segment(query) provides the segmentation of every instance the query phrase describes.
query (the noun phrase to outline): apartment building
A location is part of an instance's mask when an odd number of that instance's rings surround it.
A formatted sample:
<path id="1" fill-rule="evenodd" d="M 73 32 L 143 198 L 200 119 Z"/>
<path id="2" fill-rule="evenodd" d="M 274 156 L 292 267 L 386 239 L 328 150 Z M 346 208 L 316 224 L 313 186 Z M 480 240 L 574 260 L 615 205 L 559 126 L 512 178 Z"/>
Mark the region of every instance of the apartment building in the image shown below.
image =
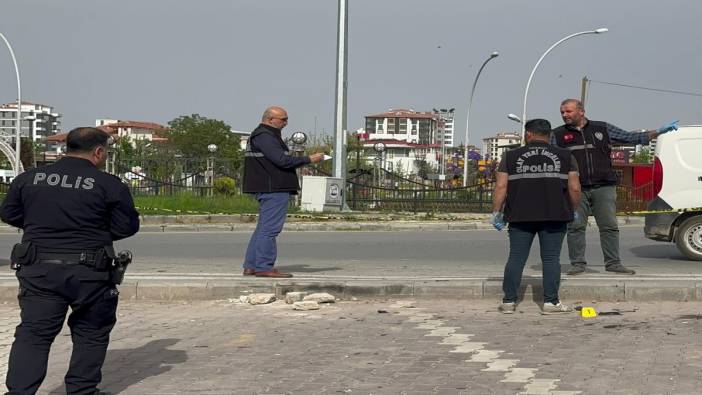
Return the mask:
<path id="1" fill-rule="evenodd" d="M 21 128 L 20 132 L 22 137 L 29 137 L 34 141 L 39 141 L 46 137 L 60 133 L 60 119 L 61 115 L 51 106 L 23 101 L 21 104 Z M 16 133 L 17 111 L 17 102 L 13 102 L 0 105 L 0 137 L 7 139 L 14 137 Z"/>
<path id="2" fill-rule="evenodd" d="M 484 159 L 488 161 L 493 160 L 499 161 L 505 151 L 514 148 L 521 143 L 521 136 L 519 133 L 511 132 L 500 132 L 494 136 L 488 137 L 483 139 L 483 153 Z"/>

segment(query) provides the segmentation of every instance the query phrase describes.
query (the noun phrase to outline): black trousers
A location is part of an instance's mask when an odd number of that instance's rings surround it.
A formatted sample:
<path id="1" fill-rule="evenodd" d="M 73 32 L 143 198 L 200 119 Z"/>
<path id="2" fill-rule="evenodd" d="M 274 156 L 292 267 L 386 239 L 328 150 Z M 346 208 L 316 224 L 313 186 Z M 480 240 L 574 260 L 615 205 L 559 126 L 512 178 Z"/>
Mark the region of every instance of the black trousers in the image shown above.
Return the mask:
<path id="1" fill-rule="evenodd" d="M 10 395 L 35 395 L 46 375 L 48 358 L 51 344 L 62 328 L 69 306 L 72 311 L 68 319 L 73 345 L 69 368 L 64 380 L 67 394 L 93 394 L 101 378 L 101 371 L 109 341 L 109 335 L 116 321 L 116 311 L 119 291 L 108 281 L 108 273 L 96 271 L 86 266 L 49 263 L 36 263 L 21 268 L 17 273 L 20 286 L 18 298 L 21 311 L 21 323 L 17 326 L 9 360 L 6 382 Z"/>

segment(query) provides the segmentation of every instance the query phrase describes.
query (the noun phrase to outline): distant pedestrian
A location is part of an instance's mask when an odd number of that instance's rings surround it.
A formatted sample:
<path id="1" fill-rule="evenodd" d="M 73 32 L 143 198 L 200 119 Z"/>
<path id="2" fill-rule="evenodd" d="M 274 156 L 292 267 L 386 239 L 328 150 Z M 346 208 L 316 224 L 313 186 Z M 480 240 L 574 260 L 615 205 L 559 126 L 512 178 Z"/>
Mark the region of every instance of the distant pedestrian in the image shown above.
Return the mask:
<path id="1" fill-rule="evenodd" d="M 570 151 L 577 160 L 582 188 L 582 199 L 577 206 L 578 218 L 569 224 L 567 238 L 569 257 L 572 266 L 566 274 L 573 275 L 584 273 L 586 268 L 585 252 L 586 248 L 586 228 L 589 215 L 594 215 L 599 231 L 601 248 L 604 256 L 605 270 L 610 272 L 633 275 L 635 271 L 624 266 L 621 262 L 619 252 L 619 232 L 616 215 L 616 206 L 617 194 L 616 190 L 617 178 L 613 168 L 610 156 L 613 142 L 620 142 L 632 144 L 646 144 L 660 135 L 678 129 L 678 121 L 674 121 L 657 129 L 638 132 L 628 132 L 606 122 L 592 121 L 586 118 L 582 102 L 576 99 L 566 99 L 561 103 L 560 111 L 564 124 L 553 130 L 552 143 Z"/>
<path id="2" fill-rule="evenodd" d="M 261 277 L 292 277 L 292 274 L 279 272 L 274 266 L 277 258 L 276 238 L 283 228 L 291 195 L 297 194 L 300 187 L 295 169 L 310 163 L 317 163 L 323 160 L 325 154 L 319 153 L 301 157 L 292 156 L 280 133 L 288 122 L 288 113 L 282 107 L 269 107 L 263 114 L 261 124 L 254 130 L 249 138 L 245 154 L 243 185 L 243 192 L 253 194 L 259 203 L 259 216 L 257 225 L 248 245 L 243 266 L 243 274 Z"/>
<path id="3" fill-rule="evenodd" d="M 106 161 L 108 135 L 95 127 L 75 128 L 67 134 L 66 155 L 54 164 L 26 171 L 14 179 L 0 210 L 2 221 L 24 230 L 21 242 L 13 247 L 11 261 L 19 282 L 19 302 L 21 318 L 10 353 L 6 383 L 11 395 L 35 395 L 45 377 L 51 344 L 62 328 L 69 306 L 71 311 L 67 321 L 74 348 L 64 383 L 67 394 L 102 394 L 96 387 L 102 379 L 101 370 L 108 346 L 110 333 L 115 324 L 118 295 L 113 264 L 115 256 L 112 242 L 134 235 L 139 230 L 139 218 L 128 188 L 120 179 L 99 169 Z"/>
<path id="4" fill-rule="evenodd" d="M 572 307 L 561 303 L 558 294 L 560 282 L 560 254 L 568 223 L 573 220 L 574 213 L 573 208 L 579 203 L 580 191 L 576 161 L 568 151 L 549 144 L 551 124 L 545 119 L 532 119 L 525 124 L 527 146 L 507 151 L 503 156 L 496 174 L 496 185 L 493 195 L 493 211 L 491 223 L 500 232 L 509 222 L 509 256 L 505 267 L 503 283 L 504 298 L 498 309 L 505 314 L 513 313 L 516 309 L 524 265 L 527 260 L 534 237 L 538 234 L 542 261 L 544 302 L 542 312 L 546 314 L 564 313 L 572 311 Z"/>

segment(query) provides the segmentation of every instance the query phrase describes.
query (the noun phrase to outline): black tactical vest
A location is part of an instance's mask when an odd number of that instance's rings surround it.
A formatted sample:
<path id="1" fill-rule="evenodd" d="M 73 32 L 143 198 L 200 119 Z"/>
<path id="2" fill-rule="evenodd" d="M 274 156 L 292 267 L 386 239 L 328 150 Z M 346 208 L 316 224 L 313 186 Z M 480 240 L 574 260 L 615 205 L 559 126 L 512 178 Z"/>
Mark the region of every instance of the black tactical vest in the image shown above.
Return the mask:
<path id="1" fill-rule="evenodd" d="M 563 125 L 553 130 L 557 145 L 570 151 L 576 159 L 578 164 L 581 185 L 585 187 L 617 185 L 617 178 L 612 166 L 610 153 L 612 146 L 605 122 L 588 120 L 582 131 L 570 126 Z"/>
<path id="2" fill-rule="evenodd" d="M 573 212 L 568 199 L 568 174 L 570 170 L 571 162 L 570 153 L 566 150 L 552 146 L 545 142 L 532 142 L 523 147 L 507 151 L 504 158 L 508 175 L 507 197 L 504 212 L 506 222 L 572 221 Z"/>
<path id="3" fill-rule="evenodd" d="M 259 151 L 256 147 L 256 137 L 264 133 L 268 133 L 276 138 L 284 151 L 289 151 L 287 146 L 280 136 L 260 125 L 251 135 L 248 140 L 245 155 L 243 183 L 243 193 L 258 193 L 289 192 L 294 195 L 300 189 L 297 174 L 295 168 L 280 168 L 276 166 Z"/>

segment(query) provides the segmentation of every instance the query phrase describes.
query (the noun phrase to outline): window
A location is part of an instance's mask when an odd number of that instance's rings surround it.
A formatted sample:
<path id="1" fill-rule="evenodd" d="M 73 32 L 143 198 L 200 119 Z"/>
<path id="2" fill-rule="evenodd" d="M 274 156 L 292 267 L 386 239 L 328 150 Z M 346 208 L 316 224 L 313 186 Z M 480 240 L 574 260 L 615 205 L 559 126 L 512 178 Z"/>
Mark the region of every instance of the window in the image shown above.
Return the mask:
<path id="1" fill-rule="evenodd" d="M 387 134 L 395 134 L 396 129 L 395 125 L 396 123 L 396 119 L 394 118 L 387 118 Z"/>
<path id="2" fill-rule="evenodd" d="M 407 134 L 407 118 L 400 118 L 399 121 L 399 134 Z"/>

